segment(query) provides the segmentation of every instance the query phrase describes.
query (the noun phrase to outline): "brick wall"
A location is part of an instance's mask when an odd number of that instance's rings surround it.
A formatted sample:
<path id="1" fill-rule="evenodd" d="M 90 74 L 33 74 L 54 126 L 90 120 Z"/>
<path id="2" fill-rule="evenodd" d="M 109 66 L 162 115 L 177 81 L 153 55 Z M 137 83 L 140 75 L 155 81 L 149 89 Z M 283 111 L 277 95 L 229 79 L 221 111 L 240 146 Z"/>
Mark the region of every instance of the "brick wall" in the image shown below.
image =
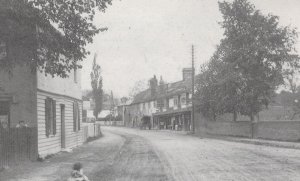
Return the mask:
<path id="1" fill-rule="evenodd" d="M 17 66 L 13 70 L 12 75 L 10 75 L 6 72 L 4 70 L 0 70 L 0 86 L 2 90 L 0 93 L 0 100 L 6 97 L 10 100 L 10 126 L 15 127 L 20 121 L 24 121 L 31 127 L 36 127 L 36 74 L 31 72 L 29 68 L 25 66 L 21 67 Z"/>
<path id="2" fill-rule="evenodd" d="M 202 116 L 201 114 L 195 114 L 195 128 L 197 133 L 201 134 L 220 135 L 232 136 L 247 137 L 251 137 L 252 133 L 252 127 L 250 122 L 242 121 L 242 122 L 222 121 L 210 121 Z"/>
<path id="3" fill-rule="evenodd" d="M 252 123 L 248 121 L 240 121 L 236 122 L 230 121 L 211 121 L 201 115 L 198 112 L 195 116 L 195 129 L 197 134 L 204 135 L 213 135 L 232 136 L 252 138 L 257 138 L 274 140 L 285 141 L 300 141 L 300 121 L 276 121 L 260 122 L 256 122 Z"/>
<path id="4" fill-rule="evenodd" d="M 271 122 L 267 121 L 269 122 L 258 122 L 254 124 L 253 131 L 254 138 L 259 138 L 275 140 L 288 141 L 300 141 L 300 121 L 275 121 Z"/>

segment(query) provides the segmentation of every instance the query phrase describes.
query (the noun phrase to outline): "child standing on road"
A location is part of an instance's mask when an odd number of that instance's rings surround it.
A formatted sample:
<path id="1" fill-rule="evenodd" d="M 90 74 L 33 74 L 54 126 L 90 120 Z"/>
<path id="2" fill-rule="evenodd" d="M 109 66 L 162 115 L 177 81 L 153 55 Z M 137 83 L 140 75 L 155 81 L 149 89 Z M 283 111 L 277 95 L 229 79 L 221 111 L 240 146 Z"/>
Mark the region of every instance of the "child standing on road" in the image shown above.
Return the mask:
<path id="1" fill-rule="evenodd" d="M 67 180 L 70 181 L 89 181 L 88 177 L 83 174 L 82 164 L 78 162 L 79 163 L 75 163 L 73 166 L 73 169 L 71 173 L 71 177 Z"/>

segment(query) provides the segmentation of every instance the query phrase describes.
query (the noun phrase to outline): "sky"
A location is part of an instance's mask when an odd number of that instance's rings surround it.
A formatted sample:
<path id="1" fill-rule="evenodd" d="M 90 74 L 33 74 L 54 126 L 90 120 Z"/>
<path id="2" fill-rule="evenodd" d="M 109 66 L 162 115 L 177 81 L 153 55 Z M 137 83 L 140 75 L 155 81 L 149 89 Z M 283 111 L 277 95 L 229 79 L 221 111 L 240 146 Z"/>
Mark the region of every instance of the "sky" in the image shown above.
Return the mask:
<path id="1" fill-rule="evenodd" d="M 94 24 L 98 27 L 108 27 L 107 31 L 100 33 L 94 38 L 94 42 L 86 47 L 91 53 L 83 63 L 83 68 L 81 72 L 82 80 L 82 89 L 91 89 L 90 82 L 90 75 L 94 54 L 97 53 L 97 63 L 102 67 L 103 87 L 106 92 L 110 92 L 112 90 L 115 97 L 128 96 L 136 81 L 148 81 L 154 74 L 159 78 L 161 75 L 166 82 L 174 82 L 182 79 L 182 69 L 186 67 L 191 67 L 191 46 L 195 45 L 195 63 L 196 73 L 199 72 L 201 64 L 208 62 L 214 52 L 222 37 L 223 31 L 218 23 L 223 19 L 219 11 L 217 0 L 113 0 L 112 6 L 109 6 L 105 13 L 97 13 Z M 300 0 L 250 0 L 253 4 L 265 14 L 270 13 L 279 16 L 280 25 L 297 27 L 300 32 Z M 296 48 L 300 51 L 299 42 Z"/>

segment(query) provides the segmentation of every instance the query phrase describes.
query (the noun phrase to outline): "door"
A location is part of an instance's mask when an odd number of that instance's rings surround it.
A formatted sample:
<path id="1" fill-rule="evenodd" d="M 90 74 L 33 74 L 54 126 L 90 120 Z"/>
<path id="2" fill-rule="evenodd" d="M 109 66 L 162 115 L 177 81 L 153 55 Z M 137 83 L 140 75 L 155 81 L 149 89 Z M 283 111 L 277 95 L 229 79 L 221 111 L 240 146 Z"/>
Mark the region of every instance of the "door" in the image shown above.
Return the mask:
<path id="1" fill-rule="evenodd" d="M 61 148 L 65 148 L 66 147 L 65 138 L 65 105 L 61 104 L 60 106 L 61 118 Z"/>
<path id="2" fill-rule="evenodd" d="M 0 126 L 4 128 L 9 128 L 10 126 L 10 118 L 9 120 L 10 111 L 9 107 L 10 107 L 9 101 L 0 101 Z"/>

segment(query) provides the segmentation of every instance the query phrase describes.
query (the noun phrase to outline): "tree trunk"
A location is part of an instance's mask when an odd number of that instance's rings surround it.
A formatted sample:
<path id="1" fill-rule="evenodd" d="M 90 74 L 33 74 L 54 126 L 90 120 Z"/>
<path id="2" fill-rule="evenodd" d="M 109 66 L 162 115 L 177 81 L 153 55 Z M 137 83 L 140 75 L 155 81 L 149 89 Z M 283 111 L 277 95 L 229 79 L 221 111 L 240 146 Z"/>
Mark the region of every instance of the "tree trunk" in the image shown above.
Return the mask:
<path id="1" fill-rule="evenodd" d="M 254 117 L 252 112 L 249 117 L 250 117 L 251 122 L 254 122 Z"/>
<path id="2" fill-rule="evenodd" d="M 233 113 L 233 121 L 236 122 L 237 120 L 237 112 L 235 110 Z"/>

